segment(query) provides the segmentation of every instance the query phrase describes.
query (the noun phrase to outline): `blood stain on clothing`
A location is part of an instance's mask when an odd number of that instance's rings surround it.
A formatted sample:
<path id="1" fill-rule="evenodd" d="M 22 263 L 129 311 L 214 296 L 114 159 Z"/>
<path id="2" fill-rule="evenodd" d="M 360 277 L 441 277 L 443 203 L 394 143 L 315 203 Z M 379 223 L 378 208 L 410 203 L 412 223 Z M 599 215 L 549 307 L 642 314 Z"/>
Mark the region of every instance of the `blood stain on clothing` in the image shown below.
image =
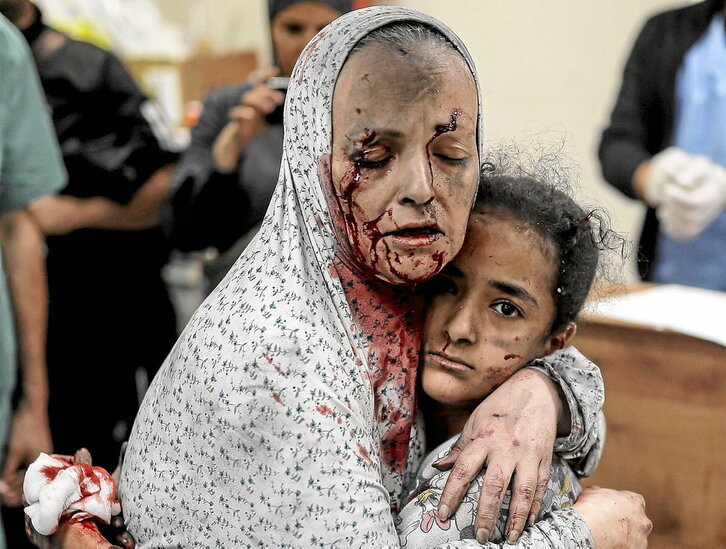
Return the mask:
<path id="1" fill-rule="evenodd" d="M 363 447 L 360 443 L 356 443 L 358 448 L 359 454 L 363 459 L 369 463 L 373 463 L 365 447 Z"/>
<path id="2" fill-rule="evenodd" d="M 320 405 L 315 408 L 316 411 L 322 415 L 331 415 L 333 412 L 331 408 L 330 408 L 326 405 Z"/>

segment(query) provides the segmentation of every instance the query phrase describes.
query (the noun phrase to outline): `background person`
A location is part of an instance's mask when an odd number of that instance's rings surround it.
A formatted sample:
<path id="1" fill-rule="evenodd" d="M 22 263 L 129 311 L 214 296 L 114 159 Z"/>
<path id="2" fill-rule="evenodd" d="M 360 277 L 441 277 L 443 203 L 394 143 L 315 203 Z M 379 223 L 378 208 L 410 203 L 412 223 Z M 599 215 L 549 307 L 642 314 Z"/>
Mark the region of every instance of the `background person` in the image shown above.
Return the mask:
<path id="1" fill-rule="evenodd" d="M 268 5 L 275 67 L 258 70 L 246 83 L 213 91 L 205 99 L 200 120 L 191 132 L 191 144 L 181 158 L 172 178 L 171 189 L 162 211 L 162 225 L 175 247 L 182 251 L 193 251 L 213 247 L 226 254 L 208 265 L 209 291 L 215 287 L 257 231 L 269 204 L 278 178 L 282 155 L 283 129 L 280 109 L 284 101 L 284 91 L 270 88 L 267 84 L 271 76 L 289 77 L 300 53 L 313 36 L 336 18 L 352 9 L 352 0 L 269 0 Z"/>
<path id="2" fill-rule="evenodd" d="M 57 191 L 65 182 L 65 174 L 38 80 L 27 47 L 20 33 L 0 14 L 0 151 L 0 442 L 2 465 L 0 496 L 4 502 L 19 506 L 22 493 L 18 470 L 35 459 L 39 452 L 50 452 L 52 448 L 48 419 L 48 388 L 45 359 L 47 296 L 42 235 L 27 209 L 31 203 Z M 18 363 L 20 367 L 19 401 L 13 415 L 11 411 L 11 397 L 15 388 L 16 370 Z M 4 531 L 0 525 L 0 549 L 5 547 Z"/>
<path id="3" fill-rule="evenodd" d="M 157 220 L 158 207 L 167 190 L 170 170 L 165 168 L 176 157 L 164 149 L 145 115 L 149 102 L 114 55 L 88 43 L 76 41 L 43 24 L 40 12 L 29 0 L 0 0 L 0 12 L 8 14 L 29 43 L 52 116 L 69 181 L 59 196 L 35 202 L 29 210 L 46 234 L 49 300 L 47 346 L 50 424 L 56 452 L 70 453 L 86 445 L 101 463 L 115 463 L 122 442 L 127 439 L 138 405 L 137 370 L 150 380 L 176 339 L 175 314 L 160 272 L 170 252 Z M 14 535 L 13 548 L 25 545 L 22 516 L 19 510 L 13 526 L 7 523 L 8 536 Z M 84 430 L 78 430 L 78 417 L 83 417 Z M 115 404 L 108 405 L 111 393 Z"/>
<path id="4" fill-rule="evenodd" d="M 642 200 L 649 206 L 641 235 L 639 265 L 640 274 L 644 279 L 662 283 L 678 283 L 726 291 L 726 154 L 726 31 L 723 0 L 707 1 L 662 13 L 647 21 L 636 41 L 625 68 L 622 85 L 608 126 L 603 133 L 599 149 L 599 157 L 605 179 L 628 196 Z"/>

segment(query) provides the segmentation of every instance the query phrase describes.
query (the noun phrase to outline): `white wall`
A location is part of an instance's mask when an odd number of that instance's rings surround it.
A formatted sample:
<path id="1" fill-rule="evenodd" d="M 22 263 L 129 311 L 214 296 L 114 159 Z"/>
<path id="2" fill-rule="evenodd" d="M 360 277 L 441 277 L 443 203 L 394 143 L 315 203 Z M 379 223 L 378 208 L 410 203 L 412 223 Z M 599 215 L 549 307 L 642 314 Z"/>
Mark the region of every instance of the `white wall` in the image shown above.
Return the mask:
<path id="1" fill-rule="evenodd" d="M 602 180 L 596 154 L 600 132 L 607 120 L 619 86 L 623 65 L 639 29 L 648 15 L 685 2 L 668 0 L 399 0 L 399 4 L 425 11 L 443 21 L 459 34 L 470 49 L 478 68 L 483 89 L 487 140 L 490 144 L 506 138 L 525 140 L 538 136 L 547 141 L 566 140 L 565 152 L 574 161 L 582 165 L 582 196 L 591 203 L 600 204 L 609 210 L 616 229 L 638 238 L 643 209 L 639 204 L 625 198 Z M 627 268 L 627 277 L 632 280 L 636 276 L 633 261 Z"/>
<path id="2" fill-rule="evenodd" d="M 163 13 L 164 17 L 178 25 L 188 34 L 191 42 L 196 43 L 215 51 L 255 49 L 261 53 L 260 59 L 268 59 L 270 44 L 266 0 L 153 0 Z"/>

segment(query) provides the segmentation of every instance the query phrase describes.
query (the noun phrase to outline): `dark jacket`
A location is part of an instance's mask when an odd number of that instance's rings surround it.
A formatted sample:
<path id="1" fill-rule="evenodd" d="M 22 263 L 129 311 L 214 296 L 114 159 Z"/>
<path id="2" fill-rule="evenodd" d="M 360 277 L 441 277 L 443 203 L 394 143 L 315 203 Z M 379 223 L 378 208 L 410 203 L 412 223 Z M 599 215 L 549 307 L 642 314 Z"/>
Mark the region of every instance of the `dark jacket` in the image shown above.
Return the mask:
<path id="1" fill-rule="evenodd" d="M 270 201 L 279 175 L 282 153 L 283 127 L 281 122 L 272 124 L 245 147 L 236 170 L 231 173 L 222 173 L 215 170 L 212 150 L 215 141 L 228 122 L 230 110 L 240 104 L 240 98 L 252 87 L 249 83 L 222 88 L 211 92 L 205 100 L 200 120 L 192 131 L 190 146 L 184 153 L 172 176 L 171 187 L 161 211 L 161 225 L 174 246 L 181 251 L 199 250 L 214 246 L 221 252 L 228 250 L 237 240 L 261 223 Z"/>
<path id="2" fill-rule="evenodd" d="M 675 90 L 677 73 L 687 52 L 705 32 L 713 16 L 724 8 L 724 0 L 709 0 L 697 4 L 659 14 L 649 19 L 639 34 L 625 67 L 622 84 L 611 118 L 610 124 L 603 132 L 598 152 L 604 178 L 628 197 L 635 198 L 632 182 L 633 173 L 639 165 L 667 147 L 671 143 L 675 114 Z M 646 215 L 639 246 L 638 266 L 641 277 L 645 280 L 651 279 L 655 257 L 658 224 L 654 209 L 649 208 Z"/>

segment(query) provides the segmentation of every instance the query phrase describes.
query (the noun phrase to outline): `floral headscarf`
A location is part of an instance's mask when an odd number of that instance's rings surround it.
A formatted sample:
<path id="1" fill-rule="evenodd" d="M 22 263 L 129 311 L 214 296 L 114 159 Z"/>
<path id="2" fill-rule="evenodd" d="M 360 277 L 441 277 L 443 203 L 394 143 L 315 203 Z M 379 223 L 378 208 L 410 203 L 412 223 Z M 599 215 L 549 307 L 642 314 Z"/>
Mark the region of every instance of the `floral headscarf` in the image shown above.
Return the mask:
<path id="1" fill-rule="evenodd" d="M 393 22 L 417 21 L 437 29 L 453 43 L 474 74 L 474 64 L 460 40 L 439 21 L 414 10 L 397 7 L 378 7 L 354 11 L 340 18 L 318 34 L 301 54 L 292 76 L 286 102 L 284 150 L 279 182 L 261 229 L 225 279 L 197 311 L 152 384 L 134 426 L 123 471 L 121 497 L 130 532 L 142 543 L 235 547 L 260 542 L 267 546 L 394 545 L 398 543 L 391 514 L 399 503 L 405 473 L 421 459 L 421 439 L 416 432 L 415 385 L 421 312 L 408 290 L 365 279 L 343 260 L 329 205 L 332 98 L 337 77 L 352 47 L 371 31 Z M 479 107 L 479 142 L 481 147 L 481 103 Z"/>

